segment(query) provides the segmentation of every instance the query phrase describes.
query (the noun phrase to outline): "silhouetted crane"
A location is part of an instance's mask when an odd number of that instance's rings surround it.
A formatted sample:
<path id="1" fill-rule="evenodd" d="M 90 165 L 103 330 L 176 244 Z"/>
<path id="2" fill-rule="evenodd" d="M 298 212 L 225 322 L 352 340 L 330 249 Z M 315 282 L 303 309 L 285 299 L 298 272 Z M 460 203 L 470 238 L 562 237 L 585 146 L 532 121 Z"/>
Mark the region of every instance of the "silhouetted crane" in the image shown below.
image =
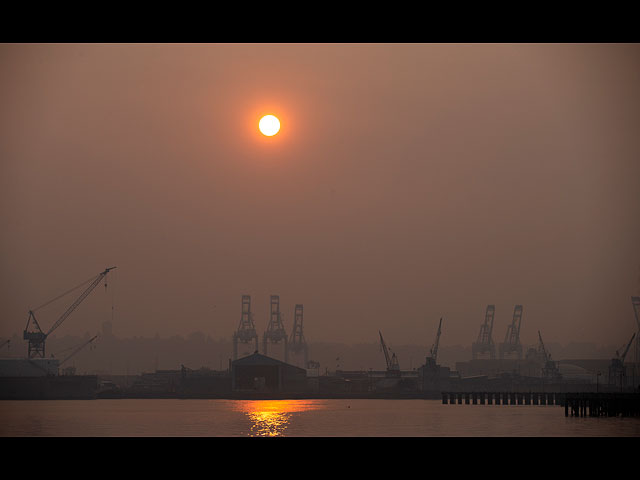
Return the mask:
<path id="1" fill-rule="evenodd" d="M 621 388 L 623 387 L 625 382 L 625 372 L 624 361 L 632 342 L 636 335 L 635 332 L 626 346 L 621 356 L 618 349 L 616 352 L 616 358 L 612 358 L 609 370 L 609 384 L 617 384 L 619 378 Z"/>
<path id="2" fill-rule="evenodd" d="M 303 363 L 305 369 L 308 362 L 308 348 L 303 331 L 303 304 L 296 304 L 294 310 L 294 320 L 293 329 L 289 339 L 289 348 L 291 352 L 296 353 L 303 352 Z"/>
<path id="3" fill-rule="evenodd" d="M 237 330 L 233 335 L 233 358 L 235 361 L 238 357 L 238 343 L 250 344 L 251 342 L 255 342 L 255 352 L 258 352 L 258 346 L 259 338 L 256 332 L 253 316 L 251 309 L 251 299 L 250 295 L 242 295 L 242 310 L 240 323 Z"/>
<path id="4" fill-rule="evenodd" d="M 543 360 L 544 364 L 542 369 L 543 377 L 554 378 L 560 378 L 561 376 L 556 362 L 552 361 L 550 353 L 548 353 L 545 347 L 541 336 L 540 331 L 538 331 L 539 339 L 539 344 L 538 348 Z"/>
<path id="5" fill-rule="evenodd" d="M 28 341 L 28 358 L 45 358 L 45 342 L 47 338 L 54 330 L 60 326 L 63 322 L 106 276 L 110 270 L 117 268 L 117 267 L 106 268 L 106 269 L 95 277 L 92 278 L 34 309 L 29 311 L 29 315 L 25 329 L 23 333 L 23 338 Z M 90 284 L 82 293 L 66 310 L 46 333 L 43 332 L 35 316 L 35 311 L 53 302 L 66 295 L 72 291 L 83 286 L 90 281 Z M 34 329 L 29 331 L 30 324 L 33 324 Z"/>
<path id="6" fill-rule="evenodd" d="M 386 345 L 383 339 L 381 332 L 379 331 L 381 346 L 383 350 L 385 357 L 387 368 L 387 374 L 395 376 L 400 374 L 399 365 L 395 353 L 392 352 L 392 355 L 390 356 Z"/>
<path id="7" fill-rule="evenodd" d="M 479 355 L 488 352 L 491 359 L 495 359 L 495 345 L 492 339 L 492 331 L 495 312 L 495 305 L 488 305 L 486 309 L 485 320 L 481 327 L 477 341 L 472 344 L 472 358 L 477 359 Z"/>
<path id="8" fill-rule="evenodd" d="M 283 316 L 280 310 L 279 299 L 279 295 L 270 295 L 270 319 L 266 330 L 263 335 L 263 351 L 266 356 L 268 352 L 268 343 L 276 344 L 282 341 L 284 345 L 284 360 L 286 364 L 288 361 L 288 337 L 285 330 L 283 320 Z"/>
<path id="9" fill-rule="evenodd" d="M 435 368 L 437 365 L 437 356 L 439 343 L 441 332 L 442 318 L 440 318 L 439 326 L 437 332 L 435 341 L 430 350 L 429 356 L 426 357 L 426 362 L 425 366 L 428 368 Z"/>
<path id="10" fill-rule="evenodd" d="M 508 326 L 504 342 L 499 347 L 499 355 L 501 359 L 505 358 L 505 355 L 515 353 L 518 359 L 522 359 L 522 346 L 520 342 L 520 331 L 523 308 L 522 305 L 516 305 L 514 308 L 512 323 Z"/>
<path id="11" fill-rule="evenodd" d="M 78 346 L 66 357 L 58 364 L 58 367 L 60 367 L 74 356 L 88 345 L 94 341 L 98 336 L 99 335 L 95 335 L 95 336 L 84 342 Z M 76 368 L 71 367 L 69 367 L 72 368 L 74 372 Z"/>

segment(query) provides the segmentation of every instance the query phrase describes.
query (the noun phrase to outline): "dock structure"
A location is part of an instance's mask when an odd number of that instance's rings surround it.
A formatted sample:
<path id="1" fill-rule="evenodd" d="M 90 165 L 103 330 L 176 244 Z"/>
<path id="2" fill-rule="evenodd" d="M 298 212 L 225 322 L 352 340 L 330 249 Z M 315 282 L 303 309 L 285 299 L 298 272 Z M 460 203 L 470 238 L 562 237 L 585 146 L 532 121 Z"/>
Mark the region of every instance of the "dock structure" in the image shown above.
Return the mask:
<path id="1" fill-rule="evenodd" d="M 566 393 L 544 392 L 442 392 L 442 404 L 449 404 L 498 405 L 564 405 Z"/>
<path id="2" fill-rule="evenodd" d="M 565 401 L 565 416 L 590 417 L 599 417 L 603 416 L 612 417 L 622 416 L 623 417 L 635 417 L 640 416 L 640 394 L 636 393 L 573 393 L 567 395 Z"/>
<path id="3" fill-rule="evenodd" d="M 636 393 L 571 393 L 549 392 L 442 392 L 442 404 L 505 405 L 535 405 L 564 406 L 566 416 L 592 417 L 603 416 L 614 416 L 633 417 L 640 416 L 640 394 Z"/>

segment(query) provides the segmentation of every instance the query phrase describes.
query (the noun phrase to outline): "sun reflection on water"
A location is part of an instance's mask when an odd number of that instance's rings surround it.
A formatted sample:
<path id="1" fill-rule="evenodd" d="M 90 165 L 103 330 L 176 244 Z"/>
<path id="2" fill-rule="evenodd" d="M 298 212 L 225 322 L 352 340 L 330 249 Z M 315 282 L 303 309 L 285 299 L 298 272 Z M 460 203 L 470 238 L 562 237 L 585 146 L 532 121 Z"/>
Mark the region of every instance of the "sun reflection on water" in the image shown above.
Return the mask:
<path id="1" fill-rule="evenodd" d="M 291 422 L 294 413 L 299 413 L 313 410 L 318 408 L 318 404 L 314 402 L 299 400 L 253 400 L 238 402 L 236 409 L 244 412 L 251 421 L 249 436 L 266 436 L 271 437 L 284 435 Z"/>

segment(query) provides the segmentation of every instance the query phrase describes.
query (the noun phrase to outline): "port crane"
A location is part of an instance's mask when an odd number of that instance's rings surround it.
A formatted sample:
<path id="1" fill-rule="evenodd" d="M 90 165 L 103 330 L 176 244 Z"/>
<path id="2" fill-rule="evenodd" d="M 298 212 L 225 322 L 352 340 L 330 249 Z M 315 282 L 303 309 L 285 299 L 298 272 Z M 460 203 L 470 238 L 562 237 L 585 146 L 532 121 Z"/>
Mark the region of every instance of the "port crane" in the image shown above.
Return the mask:
<path id="1" fill-rule="evenodd" d="M 387 374 L 394 376 L 399 376 L 400 372 L 398 361 L 395 353 L 389 354 L 389 350 L 386 345 L 382 336 L 381 332 L 379 331 L 380 340 L 382 349 L 384 353 L 387 367 Z"/>
<path id="2" fill-rule="evenodd" d="M 482 354 L 489 353 L 490 360 L 495 358 L 495 344 L 493 343 L 492 336 L 493 323 L 495 314 L 495 305 L 488 305 L 486 309 L 485 320 L 481 327 L 477 340 L 477 341 L 472 344 L 472 358 L 477 359 Z"/>
<path id="3" fill-rule="evenodd" d="M 294 323 L 292 332 L 289 339 L 289 348 L 292 353 L 296 353 L 303 352 L 303 360 L 304 368 L 307 368 L 308 360 L 308 347 L 303 332 L 303 304 L 296 304 L 294 310 Z"/>
<path id="4" fill-rule="evenodd" d="M 523 309 L 522 305 L 516 305 L 514 308 L 512 323 L 508 326 L 504 342 L 499 345 L 499 355 L 502 360 L 507 355 L 515 353 L 518 359 L 522 359 L 522 345 L 520 342 L 520 331 Z"/>
<path id="5" fill-rule="evenodd" d="M 634 333 L 624 349 L 622 356 L 618 349 L 616 352 L 616 358 L 613 358 L 609 367 L 609 384 L 616 384 L 618 379 L 621 387 L 624 386 L 625 369 L 624 364 L 625 358 L 634 339 L 637 333 Z"/>
<path id="6" fill-rule="evenodd" d="M 28 341 L 28 358 L 45 358 L 45 343 L 48 336 L 61 325 L 64 321 L 106 276 L 109 272 L 117 267 L 105 268 L 103 272 L 49 301 L 33 310 L 29 310 L 29 314 L 26 327 L 23 333 L 23 338 Z M 73 291 L 85 285 L 90 282 L 91 283 L 57 320 L 46 333 L 41 329 L 34 312 L 38 310 Z"/>
<path id="7" fill-rule="evenodd" d="M 539 340 L 539 344 L 538 348 L 543 360 L 544 364 L 542 371 L 544 377 L 557 378 L 561 377 L 558 367 L 556 362 L 552 361 L 550 353 L 546 349 L 543 342 L 540 331 L 538 331 Z"/>
<path id="8" fill-rule="evenodd" d="M 251 309 L 251 299 L 250 295 L 242 295 L 242 302 L 241 319 L 237 330 L 233 335 L 233 357 L 235 361 L 238 357 L 238 343 L 250 344 L 251 342 L 255 342 L 255 346 L 254 351 L 257 352 L 259 339 L 257 334 Z"/>
<path id="9" fill-rule="evenodd" d="M 263 335 L 263 351 L 266 356 L 268 352 L 268 343 L 277 344 L 283 341 L 284 347 L 284 362 L 288 363 L 288 353 L 289 349 L 288 344 L 288 337 L 285 330 L 283 320 L 283 316 L 280 309 L 279 295 L 270 295 L 270 319 L 266 330 Z"/>
<path id="10" fill-rule="evenodd" d="M 437 357 L 439 342 L 441 334 L 442 318 L 440 318 L 439 326 L 437 332 L 435 341 L 430 350 L 429 356 L 426 357 L 426 362 L 425 366 L 428 368 L 435 368 L 437 365 Z"/>

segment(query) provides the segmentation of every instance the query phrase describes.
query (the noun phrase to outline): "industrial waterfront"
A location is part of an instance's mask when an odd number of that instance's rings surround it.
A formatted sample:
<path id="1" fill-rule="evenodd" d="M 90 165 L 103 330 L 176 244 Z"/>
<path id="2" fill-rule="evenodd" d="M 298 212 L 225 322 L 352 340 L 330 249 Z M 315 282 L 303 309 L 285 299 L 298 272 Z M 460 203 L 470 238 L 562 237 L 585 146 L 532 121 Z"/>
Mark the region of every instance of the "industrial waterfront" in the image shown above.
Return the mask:
<path id="1" fill-rule="evenodd" d="M 343 370 L 339 368 L 322 370 L 320 363 L 311 358 L 304 332 L 304 309 L 302 304 L 295 304 L 293 324 L 290 335 L 284 327 L 279 295 L 270 295 L 268 324 L 260 341 L 255 324 L 250 295 L 241 295 L 239 328 L 232 334 L 233 354 L 225 367 L 218 370 L 203 367 L 197 368 L 159 369 L 133 377 L 110 375 L 77 375 L 74 367 L 61 368 L 67 361 L 94 341 L 98 336 L 87 338 L 62 359 L 45 355 L 47 338 L 104 279 L 114 267 L 110 267 L 77 288 L 89 284 L 46 333 L 40 328 L 34 310 L 30 310 L 23 338 L 27 343 L 27 357 L 0 358 L 0 399 L 11 400 L 118 399 L 245 399 L 249 400 L 308 399 L 444 399 L 458 394 L 459 404 L 463 395 L 472 395 L 474 403 L 478 394 L 483 404 L 486 394 L 490 405 L 496 394 L 496 404 L 507 402 L 507 394 L 521 402 L 521 396 L 526 394 L 525 404 L 543 404 L 552 391 L 557 397 L 555 404 L 564 405 L 567 394 L 592 393 L 616 395 L 637 394 L 637 362 L 624 364 L 636 334 L 632 335 L 626 346 L 604 365 L 600 363 L 597 369 L 608 370 L 601 382 L 600 375 L 581 377 L 564 376 L 558 362 L 552 358 L 538 330 L 538 345 L 524 350 L 520 336 L 524 307 L 516 304 L 503 342 L 495 342 L 492 335 L 496 305 L 487 305 L 477 341 L 472 344 L 472 360 L 457 363 L 455 369 L 441 365 L 437 358 L 443 329 L 443 318 L 439 320 L 431 348 L 425 352 L 424 361 L 416 368 L 402 369 L 397 354 L 386 343 L 382 331 L 378 331 L 380 351 L 386 363 L 386 369 Z M 617 415 L 632 416 L 638 415 L 637 398 L 632 396 L 633 407 L 620 410 L 604 409 Z M 639 326 L 640 297 L 631 297 L 633 309 Z"/>

